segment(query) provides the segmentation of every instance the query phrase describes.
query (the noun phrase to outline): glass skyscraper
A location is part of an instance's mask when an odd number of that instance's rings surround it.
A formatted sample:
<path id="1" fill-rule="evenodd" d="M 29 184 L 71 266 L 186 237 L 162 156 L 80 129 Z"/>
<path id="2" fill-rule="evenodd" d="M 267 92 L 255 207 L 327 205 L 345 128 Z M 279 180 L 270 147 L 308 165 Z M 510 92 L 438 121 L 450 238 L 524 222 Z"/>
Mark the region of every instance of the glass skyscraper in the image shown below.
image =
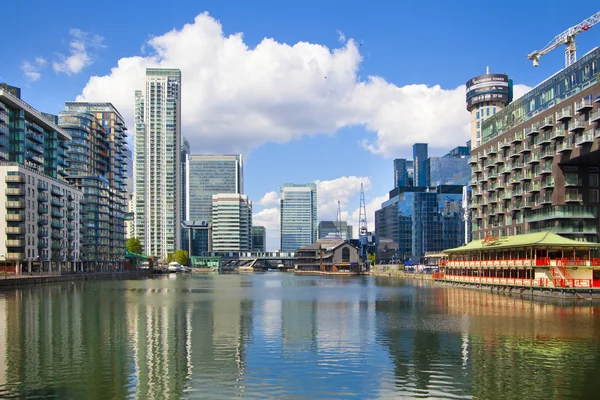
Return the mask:
<path id="1" fill-rule="evenodd" d="M 286 252 L 293 252 L 300 248 L 316 242 L 317 238 L 317 191 L 316 184 L 312 183 L 308 184 L 285 184 L 281 186 L 280 207 L 281 251 Z"/>
<path id="2" fill-rule="evenodd" d="M 135 91 L 135 162 L 134 166 L 135 176 L 135 230 L 146 254 L 160 257 L 164 257 L 180 248 L 180 227 L 182 206 L 181 199 L 182 170 L 181 165 L 181 72 L 177 69 L 146 68 L 145 91 Z"/>
<path id="3" fill-rule="evenodd" d="M 185 168 L 186 172 L 186 221 L 211 221 L 212 201 L 212 196 L 216 194 L 243 194 L 243 161 L 241 153 L 236 155 L 188 155 Z"/>
<path id="4" fill-rule="evenodd" d="M 264 226 L 252 226 L 252 247 L 251 252 L 266 252 L 266 230 Z"/>
<path id="5" fill-rule="evenodd" d="M 413 145 L 414 178 L 414 186 L 419 187 L 426 187 L 427 183 L 427 173 L 426 162 L 428 158 L 428 145 L 425 143 L 417 143 Z"/>

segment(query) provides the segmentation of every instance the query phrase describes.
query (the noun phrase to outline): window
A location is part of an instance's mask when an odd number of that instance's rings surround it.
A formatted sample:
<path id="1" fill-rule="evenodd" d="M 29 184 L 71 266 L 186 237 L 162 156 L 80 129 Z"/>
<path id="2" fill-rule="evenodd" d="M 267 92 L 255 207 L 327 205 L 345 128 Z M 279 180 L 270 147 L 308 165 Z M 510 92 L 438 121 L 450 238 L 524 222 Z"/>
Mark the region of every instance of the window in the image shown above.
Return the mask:
<path id="1" fill-rule="evenodd" d="M 494 107 L 493 110 L 493 114 L 496 114 L 496 107 Z"/>
<path id="2" fill-rule="evenodd" d="M 480 135 L 480 131 L 477 131 L 477 138 L 478 138 L 482 137 Z"/>
<path id="3" fill-rule="evenodd" d="M 590 189 L 589 194 L 589 201 L 595 203 L 596 203 L 600 202 L 600 190 L 596 189 Z"/>
<path id="4" fill-rule="evenodd" d="M 480 121 L 477 121 L 477 125 L 476 123 L 478 129 L 479 127 L 480 129 Z"/>
<path id="5" fill-rule="evenodd" d="M 598 187 L 599 185 L 599 175 L 597 174 L 590 174 L 589 177 L 589 186 L 592 187 Z"/>
<path id="6" fill-rule="evenodd" d="M 348 247 L 344 247 L 342 250 L 342 262 L 350 262 L 350 251 Z"/>
<path id="7" fill-rule="evenodd" d="M 486 116 L 490 116 L 490 108 L 487 108 L 486 111 Z"/>
<path id="8" fill-rule="evenodd" d="M 479 119 L 480 118 L 480 114 L 478 111 L 476 114 L 476 119 Z"/>

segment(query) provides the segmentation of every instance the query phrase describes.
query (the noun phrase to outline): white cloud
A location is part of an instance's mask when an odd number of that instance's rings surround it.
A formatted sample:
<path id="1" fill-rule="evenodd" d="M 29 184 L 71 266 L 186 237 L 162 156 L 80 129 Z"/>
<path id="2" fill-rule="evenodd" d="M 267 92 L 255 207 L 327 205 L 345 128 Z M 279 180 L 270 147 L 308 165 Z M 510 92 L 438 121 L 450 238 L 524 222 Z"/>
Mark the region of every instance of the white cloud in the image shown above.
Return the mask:
<path id="1" fill-rule="evenodd" d="M 280 248 L 280 219 L 279 217 L 280 213 L 279 206 L 275 208 L 267 208 L 253 215 L 253 219 L 252 224 L 255 226 L 264 226 L 266 231 L 266 245 L 267 251 L 274 251 Z"/>
<path id="2" fill-rule="evenodd" d="M 104 38 L 98 35 L 92 34 L 76 29 L 71 29 L 69 33 L 71 37 L 71 40 L 69 44 L 70 50 L 69 49 L 70 55 L 66 56 L 62 54 L 59 54 L 60 61 L 54 61 L 52 65 L 55 72 L 60 73 L 64 73 L 68 75 L 80 73 L 85 67 L 91 65 L 94 61 L 94 50 L 104 47 L 103 42 Z"/>
<path id="3" fill-rule="evenodd" d="M 257 203 L 265 207 L 272 207 L 279 206 L 280 202 L 280 200 L 278 194 L 274 191 L 270 191 L 265 194 L 262 199 L 260 199 Z"/>
<path id="4" fill-rule="evenodd" d="M 469 140 L 469 116 L 465 108 L 465 87 L 447 88 L 415 84 L 399 87 L 375 75 L 361 81 L 358 74 L 362 58 L 354 39 L 345 40 L 340 48 L 330 49 L 322 45 L 300 42 L 291 46 L 266 37 L 253 49 L 244 44 L 242 33 L 225 35 L 219 22 L 204 12 L 181 28 L 151 38 L 144 46 L 144 56 L 123 57 L 107 76 L 91 76 L 77 101 L 110 101 L 118 108 L 132 127 L 134 90 L 143 89 L 145 68 L 152 67 L 180 68 L 182 72 L 182 130 L 196 152 L 246 152 L 266 142 L 285 143 L 303 136 L 335 132 L 343 127 L 361 125 L 375 133 L 362 144 L 371 152 L 389 157 L 398 155 L 415 142 L 429 142 L 431 147 L 445 150 Z"/>
<path id="5" fill-rule="evenodd" d="M 20 68 L 23 72 L 27 80 L 34 82 L 39 80 L 41 77 L 40 71 L 46 66 L 47 60 L 41 57 L 37 57 L 34 62 L 25 61 L 22 63 Z"/>
<path id="6" fill-rule="evenodd" d="M 337 29 L 338 39 L 340 43 L 344 43 L 348 40 L 347 39 L 344 33 Z"/>

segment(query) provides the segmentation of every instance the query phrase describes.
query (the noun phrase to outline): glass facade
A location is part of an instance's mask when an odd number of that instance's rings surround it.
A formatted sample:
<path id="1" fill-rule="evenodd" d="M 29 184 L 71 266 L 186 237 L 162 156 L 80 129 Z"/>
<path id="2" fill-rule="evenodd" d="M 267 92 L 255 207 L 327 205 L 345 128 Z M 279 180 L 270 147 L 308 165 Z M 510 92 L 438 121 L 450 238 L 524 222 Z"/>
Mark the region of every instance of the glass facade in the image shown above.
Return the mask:
<path id="1" fill-rule="evenodd" d="M 195 223 L 197 222 L 182 222 L 182 249 L 188 252 L 189 256 L 198 256 L 210 251 L 211 229 L 209 224 L 205 222 Z"/>
<path id="2" fill-rule="evenodd" d="M 339 237 L 341 235 L 342 240 L 347 240 L 352 239 L 352 231 L 353 227 L 347 224 L 347 221 L 342 221 L 339 225 L 337 221 L 321 221 L 318 225 L 318 239 L 323 239 L 330 235 Z"/>
<path id="3" fill-rule="evenodd" d="M 426 187 L 427 183 L 427 173 L 426 162 L 428 158 L 428 145 L 425 143 L 417 143 L 413 145 L 414 178 L 414 186 L 419 187 Z"/>
<path id="4" fill-rule="evenodd" d="M 251 252 L 266 252 L 266 230 L 264 226 L 252 226 L 252 245 Z"/>
<path id="5" fill-rule="evenodd" d="M 394 187 L 404 187 L 413 186 L 413 178 L 414 168 L 413 161 L 404 159 L 394 159 Z"/>
<path id="6" fill-rule="evenodd" d="M 313 183 L 309 184 L 285 184 L 281 187 L 280 206 L 281 251 L 286 252 L 293 252 L 300 248 L 316 242 L 317 238 L 317 191 L 316 184 Z"/>
<path id="7" fill-rule="evenodd" d="M 428 158 L 426 163 L 427 171 L 427 187 L 436 187 L 442 185 L 468 185 L 471 174 L 471 168 L 466 157 L 432 157 Z"/>
<path id="8" fill-rule="evenodd" d="M 243 163 L 242 154 L 236 155 L 188 155 L 186 163 L 187 186 L 186 184 L 187 213 L 186 220 L 211 221 L 212 200 L 212 196 L 216 194 L 243 194 Z"/>

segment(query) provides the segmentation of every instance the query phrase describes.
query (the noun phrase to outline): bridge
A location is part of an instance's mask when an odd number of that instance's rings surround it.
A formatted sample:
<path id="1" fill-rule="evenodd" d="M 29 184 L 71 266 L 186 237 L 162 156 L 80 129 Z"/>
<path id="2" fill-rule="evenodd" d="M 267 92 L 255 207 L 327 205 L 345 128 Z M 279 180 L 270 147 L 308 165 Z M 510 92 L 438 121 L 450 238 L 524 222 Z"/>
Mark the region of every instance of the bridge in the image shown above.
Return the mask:
<path id="1" fill-rule="evenodd" d="M 275 270 L 286 271 L 294 268 L 295 257 L 293 252 L 241 252 L 239 253 L 210 253 L 214 256 L 220 256 L 222 260 L 220 270 L 224 272 L 230 272 L 247 269 L 257 271 Z"/>

